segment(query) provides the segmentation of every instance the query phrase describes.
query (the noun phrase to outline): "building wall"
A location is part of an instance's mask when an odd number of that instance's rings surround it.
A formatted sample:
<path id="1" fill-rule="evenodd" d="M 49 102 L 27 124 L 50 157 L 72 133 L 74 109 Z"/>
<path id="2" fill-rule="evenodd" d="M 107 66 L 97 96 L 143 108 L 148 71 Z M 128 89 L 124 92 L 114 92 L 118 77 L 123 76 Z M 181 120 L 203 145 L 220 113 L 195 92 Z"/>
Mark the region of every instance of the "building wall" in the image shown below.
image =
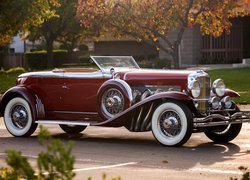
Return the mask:
<path id="1" fill-rule="evenodd" d="M 33 49 L 37 49 L 35 48 L 42 43 L 39 40 L 34 42 L 32 42 L 27 40 L 23 40 L 18 34 L 17 36 L 13 37 L 12 43 L 9 45 L 10 53 L 20 53 L 29 52 Z"/>
<path id="2" fill-rule="evenodd" d="M 24 41 L 19 37 L 21 36 L 15 36 L 13 39 L 12 44 L 10 44 L 9 49 L 10 47 L 11 51 L 14 51 L 11 53 L 23 53 L 25 51 L 24 48 Z"/>
<path id="3" fill-rule="evenodd" d="M 142 55 L 149 56 L 147 55 L 157 54 L 159 53 L 154 46 L 142 42 L 132 41 L 128 40 L 130 41 L 103 41 L 95 42 L 94 47 L 94 53 L 98 55 L 130 55 L 135 56 Z"/>
<path id="4" fill-rule="evenodd" d="M 193 27 L 185 30 L 180 46 L 180 61 L 181 67 L 187 67 L 192 66 L 198 64 L 199 61 L 201 57 L 201 35 L 198 27 Z M 160 54 L 159 55 L 162 60 L 164 58 L 171 59 L 173 58 L 168 55 L 164 51 L 160 50 Z M 173 31 L 168 34 L 169 39 L 173 42 L 176 38 L 177 34 L 175 31 Z M 162 41 L 161 42 L 164 46 L 164 42 Z"/>

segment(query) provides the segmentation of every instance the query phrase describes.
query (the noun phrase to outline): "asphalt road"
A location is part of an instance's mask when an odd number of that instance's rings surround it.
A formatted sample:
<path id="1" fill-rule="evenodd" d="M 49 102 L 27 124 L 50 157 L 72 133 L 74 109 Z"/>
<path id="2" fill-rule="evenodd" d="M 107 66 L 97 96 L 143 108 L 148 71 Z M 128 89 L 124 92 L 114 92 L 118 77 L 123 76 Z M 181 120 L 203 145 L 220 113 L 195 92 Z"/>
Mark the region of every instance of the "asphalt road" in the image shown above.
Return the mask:
<path id="1" fill-rule="evenodd" d="M 214 144 L 201 133 L 193 134 L 191 138 L 183 147 L 175 148 L 164 147 L 155 140 L 151 132 L 143 133 L 133 133 L 129 132 L 124 128 L 111 128 L 89 127 L 81 134 L 70 137 L 66 134 L 57 126 L 46 126 L 55 138 L 59 138 L 65 142 L 72 140 L 76 142 L 73 152 L 76 159 L 75 167 L 75 171 L 77 175 L 75 179 L 86 179 L 91 176 L 94 179 L 102 179 L 102 174 L 107 173 L 107 179 L 120 176 L 123 180 L 138 179 L 148 180 L 155 179 L 220 179 L 240 178 L 242 173 L 237 167 L 242 166 L 250 168 L 250 123 L 244 125 L 240 134 L 235 140 L 228 144 Z M 12 137 L 7 131 L 4 126 L 2 119 L 0 119 L 0 167 L 5 166 L 5 155 L 4 151 L 7 149 L 13 149 L 21 151 L 24 156 L 28 157 L 31 163 L 35 165 L 37 155 L 43 148 L 37 143 L 37 131 L 32 137 L 26 138 L 20 138 Z"/>

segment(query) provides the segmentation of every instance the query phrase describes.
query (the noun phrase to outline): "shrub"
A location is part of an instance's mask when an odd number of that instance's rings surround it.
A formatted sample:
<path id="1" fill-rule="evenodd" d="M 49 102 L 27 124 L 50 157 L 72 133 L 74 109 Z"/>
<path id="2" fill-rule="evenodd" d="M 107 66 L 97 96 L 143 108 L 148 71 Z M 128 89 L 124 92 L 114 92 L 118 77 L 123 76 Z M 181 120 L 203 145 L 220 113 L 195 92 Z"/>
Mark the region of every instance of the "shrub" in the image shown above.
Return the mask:
<path id="1" fill-rule="evenodd" d="M 16 68 L 12 68 L 6 71 L 7 74 L 12 74 L 10 73 L 15 74 L 21 74 L 26 72 L 24 68 L 22 67 L 14 67 Z"/>
<path id="2" fill-rule="evenodd" d="M 46 69 L 47 67 L 47 51 L 33 51 L 35 52 L 31 52 L 25 53 L 25 59 L 28 65 L 31 70 L 40 69 Z M 65 50 L 53 50 L 53 57 L 54 62 L 53 67 L 60 67 L 68 58 L 68 52 Z"/>
<path id="3" fill-rule="evenodd" d="M 47 52 L 45 51 L 33 51 L 35 52 L 31 52 L 25 53 L 25 59 L 29 68 L 33 70 L 36 69 L 45 69 L 47 66 L 47 61 L 46 63 L 47 57 Z"/>
<path id="4" fill-rule="evenodd" d="M 82 51 L 88 51 L 89 49 L 87 45 L 83 44 L 79 45 L 79 50 Z"/>
<path id="5" fill-rule="evenodd" d="M 167 69 L 171 68 L 171 61 L 167 59 L 164 59 L 154 58 L 152 59 L 139 61 L 138 63 L 140 67 L 145 68 L 163 69 L 169 68 Z"/>
<path id="6" fill-rule="evenodd" d="M 74 178 L 75 174 L 73 171 L 74 159 L 73 155 L 71 153 L 73 145 L 71 141 L 65 148 L 63 143 L 59 140 L 52 139 L 47 130 L 40 125 L 39 141 L 41 145 L 47 147 L 47 152 L 41 152 L 38 156 L 37 162 L 38 166 L 38 174 L 36 175 L 34 170 L 31 166 L 26 157 L 22 156 L 21 152 L 13 150 L 6 150 L 7 157 L 6 161 L 9 167 L 3 167 L 0 171 L 0 180 L 25 179 L 37 179 L 41 180 L 52 179 L 65 179 L 70 180 Z"/>

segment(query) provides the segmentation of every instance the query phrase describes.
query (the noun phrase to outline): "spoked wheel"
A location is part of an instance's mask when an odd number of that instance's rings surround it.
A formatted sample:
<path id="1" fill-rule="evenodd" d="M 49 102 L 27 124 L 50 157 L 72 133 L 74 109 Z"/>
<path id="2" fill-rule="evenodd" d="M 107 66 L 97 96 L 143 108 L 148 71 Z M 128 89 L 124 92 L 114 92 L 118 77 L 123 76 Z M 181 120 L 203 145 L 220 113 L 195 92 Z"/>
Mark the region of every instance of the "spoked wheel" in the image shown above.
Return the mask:
<path id="1" fill-rule="evenodd" d="M 126 109 L 130 107 L 132 100 L 132 91 L 128 84 L 125 81 L 116 79 L 112 79 L 107 81 L 102 85 L 98 91 L 97 96 L 97 101 L 98 103 L 97 110 L 99 114 L 102 118 L 104 120 L 106 120 L 113 117 L 118 114 L 122 112 Z"/>
<path id="2" fill-rule="evenodd" d="M 61 124 L 59 125 L 61 129 L 65 132 L 69 134 L 76 134 L 80 133 L 85 130 L 87 126 L 73 125 L 63 125 Z"/>
<path id="3" fill-rule="evenodd" d="M 37 126 L 37 124 L 33 122 L 33 120 L 30 107 L 28 103 L 25 99 L 18 97 L 16 97 L 9 101 L 6 107 L 5 106 L 4 117 L 4 122 L 7 129 L 13 136 L 21 137 L 24 136 L 29 136 L 36 130 Z"/>
<path id="4" fill-rule="evenodd" d="M 124 109 L 124 98 L 123 94 L 119 90 L 115 88 L 112 88 L 108 90 L 103 94 L 101 103 L 101 107 L 103 110 L 104 114 L 105 114 L 110 117 L 113 117 L 114 115 L 119 113 L 123 111 Z"/>
<path id="5" fill-rule="evenodd" d="M 186 106 L 179 103 L 173 102 L 167 102 L 157 107 L 153 115 L 152 120 L 152 131 L 155 138 L 162 144 L 166 146 L 180 146 L 187 142 L 191 135 L 193 130 L 193 120 L 192 115 L 190 111 Z"/>

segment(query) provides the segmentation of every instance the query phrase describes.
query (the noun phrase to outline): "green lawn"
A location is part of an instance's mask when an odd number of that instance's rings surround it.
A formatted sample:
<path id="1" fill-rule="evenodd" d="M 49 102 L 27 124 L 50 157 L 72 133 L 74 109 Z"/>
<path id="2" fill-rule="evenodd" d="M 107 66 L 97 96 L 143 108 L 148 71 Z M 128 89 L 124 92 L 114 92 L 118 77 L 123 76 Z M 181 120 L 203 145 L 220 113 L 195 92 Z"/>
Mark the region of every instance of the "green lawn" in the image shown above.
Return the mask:
<path id="1" fill-rule="evenodd" d="M 212 81 L 218 78 L 223 79 L 227 87 L 233 90 L 238 92 L 241 96 L 241 98 L 234 99 L 235 102 L 245 104 L 250 104 L 250 68 L 238 68 L 236 69 L 229 69 L 211 70 L 207 71 L 209 74 L 212 80 Z"/>
<path id="2" fill-rule="evenodd" d="M 234 100 L 238 103 L 246 104 L 250 104 L 250 68 L 242 68 L 240 69 L 229 69 L 211 70 L 207 71 L 211 77 L 212 81 L 218 78 L 219 78 L 223 79 L 227 87 L 240 93 L 241 97 L 240 99 L 236 99 Z M 0 75 L 0 94 L 2 94 L 8 89 L 14 86 L 16 78 L 20 73 L 16 72 L 8 73 L 1 72 Z"/>
<path id="3" fill-rule="evenodd" d="M 5 73 L 1 72 L 0 75 L 0 94 L 2 94 L 8 89 L 14 86 L 16 81 L 16 79 L 19 74 L 20 73 Z"/>

